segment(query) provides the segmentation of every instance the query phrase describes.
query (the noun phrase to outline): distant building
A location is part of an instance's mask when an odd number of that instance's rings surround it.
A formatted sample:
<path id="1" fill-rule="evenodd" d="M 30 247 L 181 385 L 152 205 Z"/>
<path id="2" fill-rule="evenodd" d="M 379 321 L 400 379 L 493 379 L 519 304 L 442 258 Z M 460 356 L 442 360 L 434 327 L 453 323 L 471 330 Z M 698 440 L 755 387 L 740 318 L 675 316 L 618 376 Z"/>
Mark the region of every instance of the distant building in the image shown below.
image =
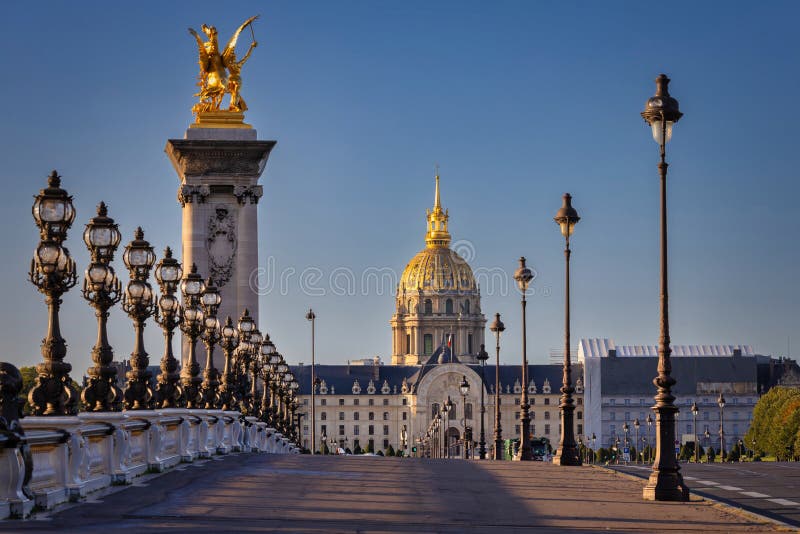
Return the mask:
<path id="1" fill-rule="evenodd" d="M 719 392 L 723 393 L 726 402 L 723 415 L 726 450 L 743 437 L 751 422 L 753 409 L 758 400 L 760 391 L 771 386 L 759 383 L 759 363 L 771 359 L 753 353 L 752 347 L 745 345 L 702 345 L 682 346 L 672 345 L 672 375 L 677 381 L 672 390 L 679 411 L 676 417 L 676 438 L 683 443 L 694 440 L 697 433 L 700 445 L 719 447 L 720 409 L 717 403 Z M 634 420 L 640 422 L 638 450 L 645 444 L 655 445 L 655 423 L 649 428 L 645 421 L 648 415 L 656 416 L 652 411 L 656 389 L 652 382 L 657 373 L 657 346 L 620 346 L 608 339 L 581 339 L 577 358 L 584 367 L 584 377 L 586 412 L 586 435 L 596 434 L 598 446 L 609 447 L 618 438 L 624 440 L 623 424 L 627 423 L 631 442 L 635 439 Z M 691 406 L 695 401 L 698 407 L 697 428 L 694 427 Z M 707 430 L 711 438 L 703 437 Z"/>

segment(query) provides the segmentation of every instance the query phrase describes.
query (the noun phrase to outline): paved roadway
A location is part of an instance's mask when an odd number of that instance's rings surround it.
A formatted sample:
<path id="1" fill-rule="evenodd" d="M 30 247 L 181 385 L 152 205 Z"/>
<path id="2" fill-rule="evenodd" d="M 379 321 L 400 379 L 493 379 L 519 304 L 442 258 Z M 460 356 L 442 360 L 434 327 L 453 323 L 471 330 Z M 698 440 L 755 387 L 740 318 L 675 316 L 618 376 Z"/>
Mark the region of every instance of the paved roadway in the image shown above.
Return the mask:
<path id="1" fill-rule="evenodd" d="M 782 521 L 790 525 L 800 527 L 800 463 L 788 462 L 743 462 L 745 463 L 707 464 L 681 463 L 681 471 L 688 486 L 693 492 Z M 645 477 L 649 476 L 650 468 L 643 466 L 628 465 L 613 467 L 627 473 Z"/>
<path id="2" fill-rule="evenodd" d="M 590 467 L 564 468 L 539 462 L 532 463 L 363 457 L 251 455 L 231 455 L 184 466 L 162 475 L 147 475 L 128 488 L 114 488 L 90 496 L 87 501 L 25 521 L 0 521 L 0 530 L 19 532 L 172 532 L 269 532 L 313 534 L 354 533 L 462 533 L 583 532 L 601 530 L 608 532 L 764 532 L 773 530 L 773 525 L 697 498 L 691 503 L 646 502 L 641 499 L 643 482 L 609 470 Z"/>

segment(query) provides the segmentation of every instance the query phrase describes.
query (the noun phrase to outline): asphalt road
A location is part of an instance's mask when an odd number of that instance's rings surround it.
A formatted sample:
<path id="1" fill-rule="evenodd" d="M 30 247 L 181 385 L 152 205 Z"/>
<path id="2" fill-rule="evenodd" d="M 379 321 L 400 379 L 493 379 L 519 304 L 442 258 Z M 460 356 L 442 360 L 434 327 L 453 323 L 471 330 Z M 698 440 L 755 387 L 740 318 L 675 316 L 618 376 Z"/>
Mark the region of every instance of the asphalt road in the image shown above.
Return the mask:
<path id="1" fill-rule="evenodd" d="M 688 486 L 694 493 L 701 495 L 785 522 L 791 525 L 800 527 L 800 463 L 788 462 L 743 462 L 745 463 L 706 464 L 681 463 L 681 471 Z M 627 466 L 613 466 L 613 468 L 634 475 L 644 477 L 649 476 L 650 467 L 629 465 Z"/>
<path id="2" fill-rule="evenodd" d="M 226 456 L 186 465 L 162 475 L 148 475 L 136 480 L 133 486 L 91 494 L 85 501 L 23 521 L 0 521 L 0 531 L 27 532 L 135 533 L 266 532 L 317 534 L 440 533 L 447 534 L 480 533 L 500 534 L 565 532 L 692 533 L 774 532 L 774 525 L 696 497 L 689 503 L 643 501 L 642 482 L 609 470 L 587 466 L 566 468 L 540 462 L 434 460 L 346 456 L 292 456 L 251 454 Z"/>

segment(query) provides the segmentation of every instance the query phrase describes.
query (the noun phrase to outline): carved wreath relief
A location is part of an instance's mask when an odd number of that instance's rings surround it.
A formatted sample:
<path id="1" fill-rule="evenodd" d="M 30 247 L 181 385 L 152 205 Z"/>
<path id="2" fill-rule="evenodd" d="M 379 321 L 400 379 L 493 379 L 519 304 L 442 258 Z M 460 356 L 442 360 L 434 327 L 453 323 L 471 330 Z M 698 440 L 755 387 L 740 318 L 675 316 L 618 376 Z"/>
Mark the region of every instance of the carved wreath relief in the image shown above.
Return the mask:
<path id="1" fill-rule="evenodd" d="M 206 245 L 208 256 L 210 276 L 218 287 L 223 287 L 232 277 L 237 248 L 236 223 L 234 216 L 226 207 L 217 207 L 215 215 L 209 217 Z"/>

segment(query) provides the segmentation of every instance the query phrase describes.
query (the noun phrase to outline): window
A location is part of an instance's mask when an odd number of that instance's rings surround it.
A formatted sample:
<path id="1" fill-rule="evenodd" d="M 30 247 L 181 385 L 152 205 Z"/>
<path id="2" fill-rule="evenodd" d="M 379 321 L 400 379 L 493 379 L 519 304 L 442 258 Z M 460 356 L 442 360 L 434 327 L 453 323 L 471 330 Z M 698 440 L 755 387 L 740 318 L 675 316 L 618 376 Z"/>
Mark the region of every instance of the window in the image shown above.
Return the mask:
<path id="1" fill-rule="evenodd" d="M 303 425 L 303 433 L 308 433 L 309 429 L 308 425 Z"/>
<path id="2" fill-rule="evenodd" d="M 353 430 L 353 434 L 356 436 L 358 436 L 360 433 L 359 425 L 354 425 Z"/>
<path id="3" fill-rule="evenodd" d="M 321 433 L 324 435 L 328 434 L 327 433 L 327 425 L 321 425 Z"/>
<path id="4" fill-rule="evenodd" d="M 709 412 L 703 412 L 703 420 L 709 420 Z"/>
<path id="5" fill-rule="evenodd" d="M 406 334 L 406 352 L 407 354 L 411 353 L 411 338 L 410 334 Z"/>
<path id="6" fill-rule="evenodd" d="M 535 397 L 531 398 L 529 398 L 529 403 L 530 405 L 534 405 L 536 404 L 535 400 L 536 401 Z"/>
<path id="7" fill-rule="evenodd" d="M 339 435 L 342 435 L 342 437 L 345 433 L 345 426 L 343 425 L 339 425 Z"/>
<path id="8" fill-rule="evenodd" d="M 545 424 L 545 434 L 548 435 L 550 434 L 550 426 L 549 424 Z"/>
<path id="9" fill-rule="evenodd" d="M 550 398 L 545 398 L 544 400 L 544 404 L 546 405 L 550 405 Z"/>
<path id="10" fill-rule="evenodd" d="M 389 445 L 389 441 L 388 439 L 384 439 L 383 442 L 383 447 L 384 449 L 388 449 Z"/>
<path id="11" fill-rule="evenodd" d="M 550 412 L 545 410 L 544 415 L 545 420 L 550 420 Z"/>
<path id="12" fill-rule="evenodd" d="M 303 405 L 306 406 L 308 405 L 308 399 L 306 398 L 307 399 L 303 399 Z"/>
<path id="13" fill-rule="evenodd" d="M 464 307 L 463 307 L 465 314 L 470 314 L 470 302 L 468 299 L 464 301 Z"/>
<path id="14" fill-rule="evenodd" d="M 536 419 L 535 418 L 535 411 L 534 413 L 533 411 L 529 413 L 531 421 L 532 420 Z"/>
<path id="15" fill-rule="evenodd" d="M 327 421 L 327 412 L 323 411 L 322 413 L 321 411 L 321 420 L 325 421 L 326 419 Z"/>
<path id="16" fill-rule="evenodd" d="M 579 435 L 583 434 L 583 426 L 582 424 L 578 424 L 577 427 L 577 432 Z"/>
<path id="17" fill-rule="evenodd" d="M 359 404 L 359 399 L 357 398 L 356 397 L 353 401 L 353 405 L 356 406 L 360 405 Z"/>
<path id="18" fill-rule="evenodd" d="M 369 412 L 368 415 L 368 419 L 370 420 L 374 420 L 374 412 Z"/>
<path id="19" fill-rule="evenodd" d="M 388 421 L 389 419 L 389 412 L 383 412 L 383 419 L 384 421 Z"/>
<path id="20" fill-rule="evenodd" d="M 389 425 L 384 425 L 383 428 L 383 434 L 384 436 L 388 436 L 389 434 Z"/>
<path id="21" fill-rule="evenodd" d="M 369 435 L 374 435 L 374 425 L 369 425 L 368 427 L 368 431 Z"/>
<path id="22" fill-rule="evenodd" d="M 583 399 L 582 397 L 578 397 L 577 400 L 577 405 L 583 405 Z"/>
<path id="23" fill-rule="evenodd" d="M 403 421 L 407 420 L 407 414 L 408 416 L 407 412 L 402 412 L 402 419 Z"/>
<path id="24" fill-rule="evenodd" d="M 451 420 L 455 420 L 456 418 L 456 413 L 455 404 L 453 408 L 454 409 L 449 410 L 448 413 L 448 419 Z"/>
<path id="25" fill-rule="evenodd" d="M 340 406 L 344 406 L 344 399 L 342 398 L 339 399 L 339 404 Z"/>
<path id="26" fill-rule="evenodd" d="M 389 400 L 388 398 L 384 398 L 383 401 L 383 406 L 388 406 L 389 404 Z"/>
<path id="27" fill-rule="evenodd" d="M 611 398 L 613 399 L 609 399 L 609 404 L 612 406 L 616 405 L 615 404 L 615 399 Z"/>
<path id="28" fill-rule="evenodd" d="M 374 399 L 370 398 L 368 401 L 369 406 L 374 406 Z"/>
<path id="29" fill-rule="evenodd" d="M 516 434 L 520 434 L 520 425 L 515 425 L 515 432 Z"/>
<path id="30" fill-rule="evenodd" d="M 445 305 L 445 312 L 448 316 L 453 314 L 453 303 L 452 299 L 447 299 Z"/>
<path id="31" fill-rule="evenodd" d="M 327 404 L 327 399 L 323 398 L 320 402 L 322 406 L 326 406 Z"/>
<path id="32" fill-rule="evenodd" d="M 408 402 L 407 398 L 403 398 L 402 401 L 402 405 L 405 406 L 409 403 Z"/>
<path id="33" fill-rule="evenodd" d="M 473 334 L 469 333 L 467 339 L 467 343 L 468 345 L 467 350 L 469 354 L 473 354 Z"/>
<path id="34" fill-rule="evenodd" d="M 433 355 L 433 338 L 432 334 L 424 334 L 424 355 Z"/>
<path id="35" fill-rule="evenodd" d="M 582 420 L 583 419 L 583 415 L 582 411 L 577 411 L 577 416 L 576 416 L 578 420 Z"/>
<path id="36" fill-rule="evenodd" d="M 626 411 L 624 414 L 624 419 L 625 421 L 629 421 L 631 418 L 631 416 L 630 412 Z"/>
<path id="37" fill-rule="evenodd" d="M 616 413 L 612 411 L 609 415 L 609 419 L 612 421 L 615 421 L 616 417 Z"/>
<path id="38" fill-rule="evenodd" d="M 466 403 L 464 407 L 464 414 L 466 419 L 472 419 L 473 417 L 473 408 L 471 403 Z"/>
<path id="39" fill-rule="evenodd" d="M 624 402 L 625 406 L 629 406 L 630 404 L 630 399 L 626 399 L 628 398 L 624 399 Z"/>
<path id="40" fill-rule="evenodd" d="M 520 418 L 520 414 L 517 410 L 516 412 L 515 410 L 514 415 L 515 420 L 519 420 Z"/>
<path id="41" fill-rule="evenodd" d="M 611 436 L 613 437 L 616 433 L 616 425 L 613 425 L 613 424 L 609 426 Z"/>
<path id="42" fill-rule="evenodd" d="M 353 415 L 353 419 L 356 421 L 360 420 L 359 419 L 359 412 L 354 412 Z"/>
<path id="43" fill-rule="evenodd" d="M 339 420 L 342 421 L 345 419 L 345 415 L 344 412 L 339 412 Z"/>
<path id="44" fill-rule="evenodd" d="M 690 423 L 686 425 L 687 429 L 687 433 L 692 433 L 692 424 Z"/>
<path id="45" fill-rule="evenodd" d="M 520 405 L 520 400 L 519 398 L 515 398 L 515 405 L 518 406 Z"/>
<path id="46" fill-rule="evenodd" d="M 640 397 L 639 402 L 640 406 L 644 406 L 645 404 L 645 399 L 641 398 Z"/>
<path id="47" fill-rule="evenodd" d="M 433 313 L 432 306 L 432 300 L 427 298 L 424 302 L 424 314 L 426 315 L 430 315 Z"/>

